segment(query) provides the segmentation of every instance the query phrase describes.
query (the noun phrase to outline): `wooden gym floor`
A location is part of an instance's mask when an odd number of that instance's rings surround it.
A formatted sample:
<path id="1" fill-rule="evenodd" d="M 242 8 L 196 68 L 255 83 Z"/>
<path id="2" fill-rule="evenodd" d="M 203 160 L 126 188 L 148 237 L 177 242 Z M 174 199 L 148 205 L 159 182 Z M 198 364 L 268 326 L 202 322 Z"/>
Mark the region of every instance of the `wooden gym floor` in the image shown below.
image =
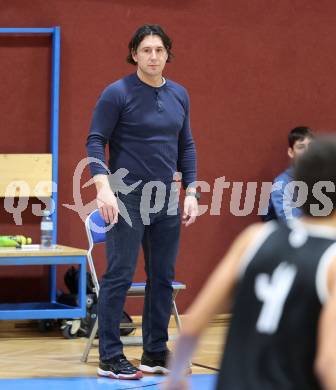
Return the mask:
<path id="1" fill-rule="evenodd" d="M 98 346 L 92 348 L 87 364 L 79 361 L 85 346 L 87 338 L 65 339 L 57 328 L 49 333 L 40 333 L 36 326 L 36 322 L 28 321 L 0 321 L 0 379 L 40 378 L 95 377 L 98 363 Z M 218 316 L 209 326 L 203 336 L 193 359 L 192 374 L 203 374 L 204 378 L 210 374 L 216 374 L 219 365 L 228 323 L 228 316 Z M 129 360 L 134 364 L 138 366 L 142 351 L 141 346 L 126 346 L 124 351 Z M 170 330 L 170 334 L 177 333 L 173 321 Z M 0 387 L 5 390 L 4 383 L 13 383 L 13 381 L 0 381 Z M 173 346 L 170 341 L 169 347 Z M 202 375 L 196 378 L 201 379 Z M 17 385 L 22 382 L 17 381 Z"/>

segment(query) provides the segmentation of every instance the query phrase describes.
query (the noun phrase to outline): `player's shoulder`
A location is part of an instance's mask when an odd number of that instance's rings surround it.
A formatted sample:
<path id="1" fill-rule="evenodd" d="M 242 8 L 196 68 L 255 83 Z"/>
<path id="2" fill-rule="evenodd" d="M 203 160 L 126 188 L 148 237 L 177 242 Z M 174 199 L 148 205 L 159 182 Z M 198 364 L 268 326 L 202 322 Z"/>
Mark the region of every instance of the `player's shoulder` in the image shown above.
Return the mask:
<path id="1" fill-rule="evenodd" d="M 268 235 L 279 228 L 279 224 L 277 221 L 273 220 L 266 222 L 257 222 L 252 224 L 247 227 L 242 231 L 241 236 L 247 240 L 253 242 L 257 237 L 261 235 L 264 236 Z"/>
<path id="2" fill-rule="evenodd" d="M 267 238 L 271 233 L 277 229 L 278 225 L 277 221 L 271 221 L 267 222 L 262 222 L 254 223 L 245 228 L 242 232 L 238 235 L 233 244 L 234 249 L 238 254 L 242 254 L 249 250 L 249 248 L 253 247 L 257 247 L 261 245 Z"/>
<path id="3" fill-rule="evenodd" d="M 236 244 L 237 251 L 240 255 L 240 264 L 239 275 L 243 275 L 250 262 L 251 262 L 258 251 L 267 240 L 272 233 L 277 230 L 279 225 L 276 221 L 272 221 L 266 222 L 261 222 L 255 223 L 245 228 L 239 237 Z"/>

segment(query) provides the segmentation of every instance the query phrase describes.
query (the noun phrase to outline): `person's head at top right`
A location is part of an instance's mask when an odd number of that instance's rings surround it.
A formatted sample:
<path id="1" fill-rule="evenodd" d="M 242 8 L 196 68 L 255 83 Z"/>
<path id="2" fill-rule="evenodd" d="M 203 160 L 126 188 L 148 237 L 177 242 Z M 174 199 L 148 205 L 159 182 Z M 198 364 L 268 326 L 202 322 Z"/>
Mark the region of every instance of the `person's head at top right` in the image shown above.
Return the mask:
<path id="1" fill-rule="evenodd" d="M 291 130 L 288 135 L 288 155 L 291 160 L 293 165 L 295 165 L 297 158 L 301 156 L 308 148 L 314 138 L 313 131 L 309 127 L 303 126 L 299 126 Z"/>

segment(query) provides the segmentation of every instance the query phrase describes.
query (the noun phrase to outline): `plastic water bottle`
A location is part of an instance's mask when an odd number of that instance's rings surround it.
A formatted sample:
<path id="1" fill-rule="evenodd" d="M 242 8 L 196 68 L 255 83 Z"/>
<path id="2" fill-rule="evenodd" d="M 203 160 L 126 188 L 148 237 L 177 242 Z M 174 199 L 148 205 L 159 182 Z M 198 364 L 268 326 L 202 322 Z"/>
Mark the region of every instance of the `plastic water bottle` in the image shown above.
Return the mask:
<path id="1" fill-rule="evenodd" d="M 44 209 L 41 224 L 41 247 L 44 248 L 51 248 L 52 246 L 53 227 L 53 223 L 51 217 L 50 211 Z"/>

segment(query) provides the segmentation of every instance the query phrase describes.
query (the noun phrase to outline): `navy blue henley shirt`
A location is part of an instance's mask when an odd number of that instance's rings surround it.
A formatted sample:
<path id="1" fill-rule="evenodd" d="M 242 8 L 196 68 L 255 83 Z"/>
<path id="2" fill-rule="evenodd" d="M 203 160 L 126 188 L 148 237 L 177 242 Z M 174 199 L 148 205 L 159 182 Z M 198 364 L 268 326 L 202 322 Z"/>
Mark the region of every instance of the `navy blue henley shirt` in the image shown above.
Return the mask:
<path id="1" fill-rule="evenodd" d="M 171 182 L 176 171 L 182 172 L 182 183 L 185 188 L 196 179 L 196 151 L 190 128 L 189 111 L 189 97 L 185 88 L 169 79 L 161 87 L 153 87 L 141 81 L 138 76 L 134 73 L 109 85 L 102 93 L 95 107 L 87 143 L 87 152 L 89 157 L 94 157 L 105 163 L 105 148 L 107 141 L 109 145 L 109 168 L 112 174 L 120 168 L 126 168 L 130 173 L 124 178 L 128 185 L 140 180 L 147 182 L 153 180 L 159 180 L 165 183 Z M 91 175 L 102 174 L 108 174 L 100 164 L 90 163 Z"/>

